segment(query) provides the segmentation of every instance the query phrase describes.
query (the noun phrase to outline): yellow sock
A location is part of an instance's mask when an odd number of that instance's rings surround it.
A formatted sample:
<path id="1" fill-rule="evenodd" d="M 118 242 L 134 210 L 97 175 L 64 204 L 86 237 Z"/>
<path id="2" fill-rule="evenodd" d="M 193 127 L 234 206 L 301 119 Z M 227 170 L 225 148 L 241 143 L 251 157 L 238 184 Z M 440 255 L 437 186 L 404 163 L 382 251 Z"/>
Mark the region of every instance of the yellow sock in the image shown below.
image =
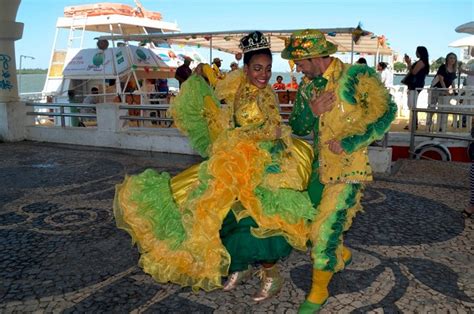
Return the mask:
<path id="1" fill-rule="evenodd" d="M 329 293 L 327 288 L 329 283 L 333 276 L 333 272 L 326 271 L 322 271 L 313 269 L 312 280 L 312 285 L 311 290 L 307 298 L 311 303 L 321 304 L 329 297 Z"/>

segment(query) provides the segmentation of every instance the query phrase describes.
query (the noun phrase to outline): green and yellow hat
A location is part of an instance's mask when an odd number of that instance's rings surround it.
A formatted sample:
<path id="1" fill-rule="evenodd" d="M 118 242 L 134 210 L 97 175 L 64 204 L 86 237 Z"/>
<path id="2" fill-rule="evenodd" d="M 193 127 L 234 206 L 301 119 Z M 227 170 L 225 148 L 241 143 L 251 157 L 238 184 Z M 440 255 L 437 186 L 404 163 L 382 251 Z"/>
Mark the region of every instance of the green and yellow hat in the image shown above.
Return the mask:
<path id="1" fill-rule="evenodd" d="M 285 49 L 281 52 L 281 56 L 283 59 L 294 60 L 299 60 L 327 56 L 331 55 L 337 51 L 337 46 L 326 40 L 325 35 L 321 31 L 313 29 L 306 29 L 304 30 L 295 31 L 285 42 Z"/>

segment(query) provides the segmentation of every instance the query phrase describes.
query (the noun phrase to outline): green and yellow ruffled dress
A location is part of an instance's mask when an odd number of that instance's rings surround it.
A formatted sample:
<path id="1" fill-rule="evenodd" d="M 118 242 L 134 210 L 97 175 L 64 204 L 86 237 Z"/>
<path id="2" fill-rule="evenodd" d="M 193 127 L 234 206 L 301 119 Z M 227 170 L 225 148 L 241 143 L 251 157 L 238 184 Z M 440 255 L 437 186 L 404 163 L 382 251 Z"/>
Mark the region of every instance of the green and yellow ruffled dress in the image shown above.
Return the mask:
<path id="1" fill-rule="evenodd" d="M 237 71 L 230 74 L 213 91 L 202 77 L 193 74 L 182 86 L 181 91 L 172 105 L 171 112 L 178 128 L 189 137 L 191 145 L 207 160 L 186 170 L 172 178 L 168 174 L 149 169 L 139 175 L 126 177 L 124 182 L 117 186 L 114 209 L 117 225 L 128 232 L 140 250 L 140 266 L 158 282 L 171 282 L 197 289 L 211 290 L 221 287 L 221 278 L 229 272 L 246 268 L 248 264 L 257 261 L 273 261 L 290 253 L 288 245 L 305 251 L 310 230 L 308 222 L 317 215 L 305 190 L 310 176 L 313 152 L 310 146 L 304 142 L 292 139 L 289 127 L 282 125 L 276 97 L 270 87 L 259 89 L 245 80 L 243 74 Z M 222 109 L 216 94 L 229 105 Z"/>

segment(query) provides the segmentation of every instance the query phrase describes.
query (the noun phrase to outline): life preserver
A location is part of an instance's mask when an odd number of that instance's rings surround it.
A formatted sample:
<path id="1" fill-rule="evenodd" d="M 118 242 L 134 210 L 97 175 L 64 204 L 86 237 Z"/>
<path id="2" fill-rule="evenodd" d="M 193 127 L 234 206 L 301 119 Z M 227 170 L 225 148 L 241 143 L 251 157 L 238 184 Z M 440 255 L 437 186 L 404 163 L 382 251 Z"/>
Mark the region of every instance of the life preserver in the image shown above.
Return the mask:
<path id="1" fill-rule="evenodd" d="M 448 148 L 444 145 L 436 141 L 431 140 L 429 141 L 425 141 L 421 143 L 415 148 L 414 152 L 416 159 L 420 160 L 421 159 L 432 159 L 446 161 L 451 161 L 452 157 L 450 152 Z"/>

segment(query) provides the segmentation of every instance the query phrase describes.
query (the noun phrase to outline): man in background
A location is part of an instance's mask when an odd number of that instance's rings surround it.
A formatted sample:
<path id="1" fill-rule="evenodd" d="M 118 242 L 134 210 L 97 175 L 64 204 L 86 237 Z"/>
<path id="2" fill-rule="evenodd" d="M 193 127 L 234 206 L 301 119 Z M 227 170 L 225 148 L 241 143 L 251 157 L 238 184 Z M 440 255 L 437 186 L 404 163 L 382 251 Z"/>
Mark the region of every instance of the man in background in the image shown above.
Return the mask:
<path id="1" fill-rule="evenodd" d="M 176 69 L 175 78 L 177 79 L 179 83 L 179 87 L 181 87 L 182 83 L 184 83 L 192 73 L 190 66 L 192 59 L 188 57 L 185 57 L 184 59 L 184 63 Z"/>
<path id="2" fill-rule="evenodd" d="M 220 69 L 222 60 L 221 59 L 216 57 L 216 58 L 213 59 L 212 68 L 216 77 L 219 79 L 223 79 L 225 75 L 222 73 Z"/>
<path id="3" fill-rule="evenodd" d="M 234 71 L 238 69 L 238 64 L 236 62 L 232 62 L 230 65 L 230 72 Z"/>

